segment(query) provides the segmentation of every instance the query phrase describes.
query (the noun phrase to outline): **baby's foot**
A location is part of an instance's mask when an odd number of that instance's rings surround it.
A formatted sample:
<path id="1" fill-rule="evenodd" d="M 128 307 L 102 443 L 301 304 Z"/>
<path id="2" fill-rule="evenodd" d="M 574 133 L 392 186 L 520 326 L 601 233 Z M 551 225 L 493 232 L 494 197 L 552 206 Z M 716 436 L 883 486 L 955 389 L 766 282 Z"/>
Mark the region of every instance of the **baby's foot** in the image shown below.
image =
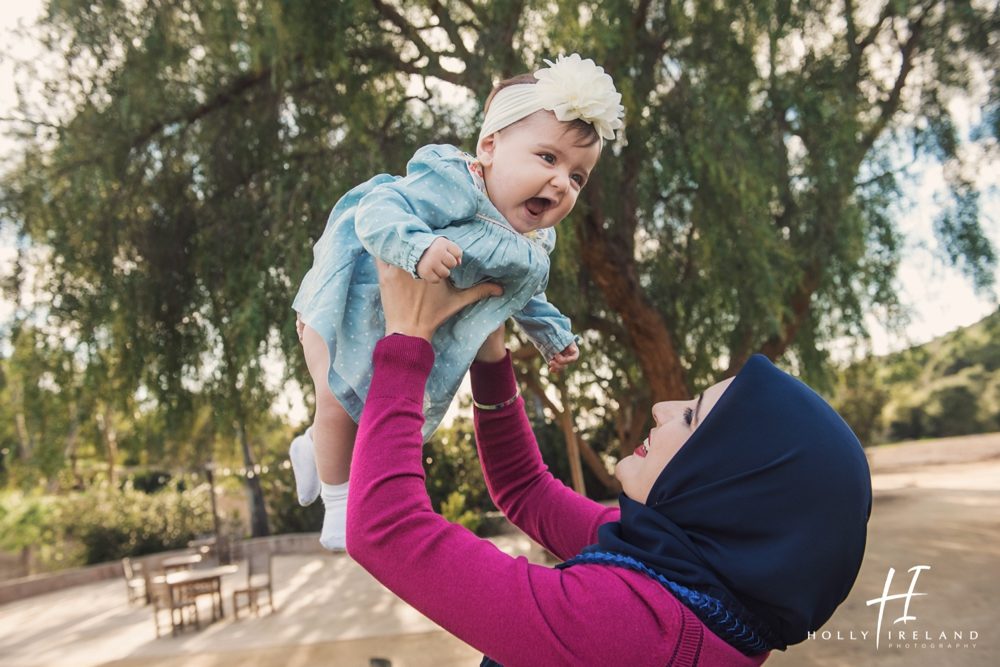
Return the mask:
<path id="1" fill-rule="evenodd" d="M 299 505 L 306 506 L 312 504 L 320 495 L 320 481 L 315 463 L 314 444 L 311 436 L 313 428 L 309 427 L 305 433 L 294 438 L 290 446 L 289 453 L 296 485 L 296 489 Z"/>
<path id="2" fill-rule="evenodd" d="M 325 508 L 324 520 L 320 540 L 322 546 L 330 551 L 342 550 L 346 548 L 346 513 L 349 481 L 341 484 L 333 485 L 322 483 L 322 491 L 321 495 Z"/>

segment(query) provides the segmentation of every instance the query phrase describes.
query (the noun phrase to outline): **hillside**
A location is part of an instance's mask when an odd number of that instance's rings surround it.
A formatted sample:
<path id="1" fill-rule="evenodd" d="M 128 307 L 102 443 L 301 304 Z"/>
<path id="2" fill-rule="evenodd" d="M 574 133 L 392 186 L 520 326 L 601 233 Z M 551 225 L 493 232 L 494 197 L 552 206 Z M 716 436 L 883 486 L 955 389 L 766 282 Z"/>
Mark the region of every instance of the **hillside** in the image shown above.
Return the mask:
<path id="1" fill-rule="evenodd" d="M 841 374 L 838 390 L 832 401 L 866 444 L 987 432 L 1000 430 L 1000 309 L 978 322 L 937 338 L 925 344 L 885 356 L 865 359 L 845 369 Z"/>

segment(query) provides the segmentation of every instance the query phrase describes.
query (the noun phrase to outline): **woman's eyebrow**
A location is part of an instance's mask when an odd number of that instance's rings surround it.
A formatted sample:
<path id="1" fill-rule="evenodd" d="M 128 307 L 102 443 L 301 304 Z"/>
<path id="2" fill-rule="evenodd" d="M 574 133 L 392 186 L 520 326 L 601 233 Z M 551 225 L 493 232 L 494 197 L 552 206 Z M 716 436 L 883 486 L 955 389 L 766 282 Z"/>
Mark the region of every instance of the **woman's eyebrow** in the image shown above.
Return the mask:
<path id="1" fill-rule="evenodd" d="M 704 392 L 699 394 L 694 412 L 694 416 L 693 423 L 699 423 L 699 412 L 703 397 L 704 397 Z"/>

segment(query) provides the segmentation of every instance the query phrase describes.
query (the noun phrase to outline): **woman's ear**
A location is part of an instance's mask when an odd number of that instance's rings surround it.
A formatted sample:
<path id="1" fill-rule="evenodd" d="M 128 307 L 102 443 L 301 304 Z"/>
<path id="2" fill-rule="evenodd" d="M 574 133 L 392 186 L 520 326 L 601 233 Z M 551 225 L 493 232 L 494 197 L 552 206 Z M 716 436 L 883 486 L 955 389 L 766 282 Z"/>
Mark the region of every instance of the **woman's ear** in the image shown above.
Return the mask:
<path id="1" fill-rule="evenodd" d="M 493 161 L 496 144 L 497 133 L 495 132 L 487 136 L 480 139 L 477 145 L 477 158 L 483 166 L 491 166 Z"/>

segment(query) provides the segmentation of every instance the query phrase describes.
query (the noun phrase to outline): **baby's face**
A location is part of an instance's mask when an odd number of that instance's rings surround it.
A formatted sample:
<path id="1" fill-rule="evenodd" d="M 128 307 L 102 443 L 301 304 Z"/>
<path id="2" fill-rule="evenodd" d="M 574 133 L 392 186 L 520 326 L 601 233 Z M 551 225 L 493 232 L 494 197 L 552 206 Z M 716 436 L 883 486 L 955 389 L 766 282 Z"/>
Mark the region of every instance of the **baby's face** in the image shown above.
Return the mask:
<path id="1" fill-rule="evenodd" d="M 575 204 L 580 191 L 587 181 L 600 155 L 600 142 L 584 147 L 577 145 L 581 140 L 577 133 L 568 130 L 568 124 L 558 121 L 552 111 L 538 111 L 520 122 L 481 139 L 477 153 L 484 170 L 484 178 L 489 198 L 509 223 L 521 234 L 554 226 L 568 215 Z"/>

